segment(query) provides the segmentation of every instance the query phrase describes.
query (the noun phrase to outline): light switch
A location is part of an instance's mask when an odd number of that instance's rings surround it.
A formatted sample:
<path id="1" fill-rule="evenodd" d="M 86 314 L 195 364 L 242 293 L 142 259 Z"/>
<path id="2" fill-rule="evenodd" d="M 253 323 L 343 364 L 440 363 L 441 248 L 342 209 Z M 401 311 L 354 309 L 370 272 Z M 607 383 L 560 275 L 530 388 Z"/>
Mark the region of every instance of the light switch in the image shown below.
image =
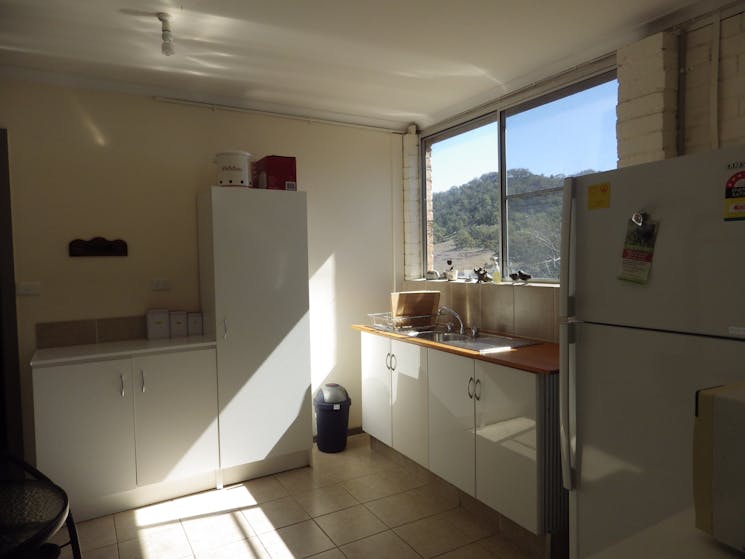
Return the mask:
<path id="1" fill-rule="evenodd" d="M 18 282 L 16 285 L 16 296 L 39 296 L 40 294 L 41 285 L 40 282 Z"/>

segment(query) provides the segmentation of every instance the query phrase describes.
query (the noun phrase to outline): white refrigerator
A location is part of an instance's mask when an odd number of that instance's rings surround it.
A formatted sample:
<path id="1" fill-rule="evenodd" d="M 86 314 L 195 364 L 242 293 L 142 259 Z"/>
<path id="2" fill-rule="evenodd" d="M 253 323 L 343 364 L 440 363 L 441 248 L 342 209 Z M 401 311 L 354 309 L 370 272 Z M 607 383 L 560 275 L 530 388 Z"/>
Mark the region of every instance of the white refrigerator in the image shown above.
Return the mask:
<path id="1" fill-rule="evenodd" d="M 561 417 L 563 483 L 570 492 L 570 554 L 571 558 L 702 557 L 743 557 L 694 527 L 692 451 L 695 394 L 698 389 L 745 380 L 745 146 L 731 148 L 568 179 L 565 188 L 562 228 L 560 413 Z"/>

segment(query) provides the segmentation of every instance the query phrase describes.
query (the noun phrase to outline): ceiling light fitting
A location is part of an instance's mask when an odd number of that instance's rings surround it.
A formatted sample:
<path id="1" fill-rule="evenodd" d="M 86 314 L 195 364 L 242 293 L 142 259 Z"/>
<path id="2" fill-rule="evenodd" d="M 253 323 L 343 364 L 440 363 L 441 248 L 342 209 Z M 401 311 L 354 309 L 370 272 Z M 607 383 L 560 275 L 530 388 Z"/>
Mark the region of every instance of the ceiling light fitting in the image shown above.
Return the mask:
<path id="1" fill-rule="evenodd" d="M 162 24 L 162 54 L 168 56 L 173 55 L 175 52 L 170 24 L 171 16 L 167 13 L 161 12 L 156 14 L 158 19 Z"/>

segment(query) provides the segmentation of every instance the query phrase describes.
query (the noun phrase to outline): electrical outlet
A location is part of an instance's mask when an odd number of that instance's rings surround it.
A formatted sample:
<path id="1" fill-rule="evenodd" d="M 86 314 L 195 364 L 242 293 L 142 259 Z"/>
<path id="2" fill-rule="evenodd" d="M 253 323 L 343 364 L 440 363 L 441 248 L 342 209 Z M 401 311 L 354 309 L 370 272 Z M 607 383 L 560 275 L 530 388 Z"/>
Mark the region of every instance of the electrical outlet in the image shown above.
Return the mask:
<path id="1" fill-rule="evenodd" d="M 165 278 L 153 278 L 151 281 L 151 291 L 166 291 L 171 289 L 170 279 Z"/>
<path id="2" fill-rule="evenodd" d="M 18 282 L 16 285 L 16 296 L 39 296 L 40 294 L 41 285 L 40 282 Z"/>

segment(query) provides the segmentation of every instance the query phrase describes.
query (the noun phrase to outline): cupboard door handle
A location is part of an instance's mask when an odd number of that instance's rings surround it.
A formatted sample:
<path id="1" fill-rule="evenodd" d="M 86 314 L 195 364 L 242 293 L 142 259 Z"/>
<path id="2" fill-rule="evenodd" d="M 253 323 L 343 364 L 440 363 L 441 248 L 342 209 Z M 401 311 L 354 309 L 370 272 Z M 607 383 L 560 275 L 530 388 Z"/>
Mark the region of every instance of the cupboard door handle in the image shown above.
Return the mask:
<path id="1" fill-rule="evenodd" d="M 467 388 L 467 392 L 469 399 L 472 399 L 474 394 L 471 389 L 472 383 L 475 387 L 474 379 L 475 378 L 471 377 L 468 382 Z"/>
<path id="2" fill-rule="evenodd" d="M 481 382 L 478 378 L 475 382 L 474 392 L 474 396 L 477 401 L 480 400 L 481 396 L 481 392 L 480 388 L 481 386 Z"/>
<path id="3" fill-rule="evenodd" d="M 125 396 L 125 384 L 123 376 L 123 374 L 120 374 L 121 389 L 120 390 L 121 397 L 124 398 Z"/>
<path id="4" fill-rule="evenodd" d="M 228 336 L 228 323 L 227 318 L 224 318 L 223 324 L 224 326 L 224 334 L 223 336 L 224 340 L 227 340 Z"/>
<path id="5" fill-rule="evenodd" d="M 141 391 L 143 394 L 146 390 L 145 377 L 144 370 L 142 369 L 140 369 L 141 379 Z"/>
<path id="6" fill-rule="evenodd" d="M 391 371 L 395 371 L 395 370 L 397 366 L 397 359 L 395 355 L 396 354 L 391 354 Z"/>
<path id="7" fill-rule="evenodd" d="M 389 351 L 386 355 L 386 368 L 389 370 L 391 370 L 390 362 L 391 354 Z"/>

